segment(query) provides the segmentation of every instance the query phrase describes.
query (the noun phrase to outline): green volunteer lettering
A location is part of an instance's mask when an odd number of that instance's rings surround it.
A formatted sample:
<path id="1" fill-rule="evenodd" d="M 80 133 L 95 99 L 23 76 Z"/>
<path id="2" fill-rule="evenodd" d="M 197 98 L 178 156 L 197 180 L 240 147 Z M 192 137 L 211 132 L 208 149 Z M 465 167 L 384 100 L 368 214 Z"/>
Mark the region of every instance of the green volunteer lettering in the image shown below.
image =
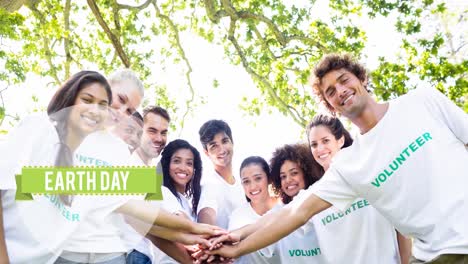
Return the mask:
<path id="1" fill-rule="evenodd" d="M 392 160 L 387 167 L 383 169 L 371 183 L 371 184 L 377 188 L 380 188 L 387 180 L 389 178 L 394 174 L 394 172 L 398 171 L 401 167 L 411 156 L 410 152 L 407 150 L 411 150 L 412 153 L 414 153 L 424 146 L 425 143 L 433 139 L 429 132 L 424 132 L 421 136 L 417 137 L 415 141 L 409 143 L 407 147 L 401 151 L 399 155 Z"/>
<path id="2" fill-rule="evenodd" d="M 425 142 L 421 137 L 418 137 L 416 140 L 416 143 L 419 144 L 417 145 L 421 147 Z"/>
<path id="3" fill-rule="evenodd" d="M 396 160 L 400 166 L 405 160 L 406 162 L 406 159 L 403 154 L 404 153 L 400 154 L 400 156 L 396 158 Z"/>
<path id="4" fill-rule="evenodd" d="M 311 257 L 316 256 L 321 254 L 321 252 L 320 248 L 315 248 L 311 249 L 305 249 L 307 250 L 301 249 L 292 249 L 288 250 L 290 257 Z"/>
<path id="5" fill-rule="evenodd" d="M 322 223 L 324 226 L 340 219 L 344 217 L 350 213 L 362 208 L 366 207 L 370 205 L 367 200 L 363 199 L 355 202 L 344 212 L 346 213 L 338 212 L 337 214 L 333 213 L 326 216 L 321 219 Z"/>

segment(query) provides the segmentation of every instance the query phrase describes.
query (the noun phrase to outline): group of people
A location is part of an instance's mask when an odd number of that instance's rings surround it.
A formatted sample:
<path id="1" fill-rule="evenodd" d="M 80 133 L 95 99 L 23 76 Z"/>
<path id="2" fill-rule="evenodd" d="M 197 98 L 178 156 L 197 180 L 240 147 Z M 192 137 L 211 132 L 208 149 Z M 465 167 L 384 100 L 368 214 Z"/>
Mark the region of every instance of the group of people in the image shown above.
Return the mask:
<path id="1" fill-rule="evenodd" d="M 167 143 L 170 120 L 169 112 L 158 106 L 146 107 L 141 115 L 137 111 L 144 95 L 143 85 L 134 73 L 128 70 L 120 70 L 107 79 L 97 72 L 83 71 L 72 76 L 56 93 L 49 103 L 46 115 L 37 115 L 24 119 L 7 142 L 1 146 L 1 204 L 0 261 L 15 263 L 200 263 L 204 262 L 267 263 L 468 263 L 468 227 L 463 219 L 468 216 L 468 196 L 463 183 L 468 183 L 467 173 L 468 115 L 434 88 L 420 88 L 390 102 L 379 103 L 368 93 L 368 74 L 364 67 L 349 56 L 332 54 L 324 57 L 313 70 L 312 91 L 331 113 L 315 115 L 306 129 L 308 142 L 283 145 L 275 149 L 269 162 L 258 156 L 245 157 L 238 171 L 233 168 L 234 141 L 231 127 L 223 120 L 209 120 L 200 127 L 199 134 L 202 150 L 212 163 L 213 171 L 204 171 L 200 152 L 190 143 L 180 138 Z M 23 166 L 123 166 L 156 166 L 163 178 L 162 201 L 147 202 L 139 195 L 107 197 L 87 195 L 35 195 L 33 202 L 15 201 L 16 182 L 15 177 Z M 349 119 L 361 132 L 353 139 L 336 115 Z"/>

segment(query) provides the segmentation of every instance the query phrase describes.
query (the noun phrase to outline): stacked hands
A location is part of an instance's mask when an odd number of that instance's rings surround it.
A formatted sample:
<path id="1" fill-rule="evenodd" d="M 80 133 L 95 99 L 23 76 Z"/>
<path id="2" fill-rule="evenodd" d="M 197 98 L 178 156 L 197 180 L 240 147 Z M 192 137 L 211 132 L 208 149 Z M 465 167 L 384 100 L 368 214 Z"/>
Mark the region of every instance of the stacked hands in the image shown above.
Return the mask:
<path id="1" fill-rule="evenodd" d="M 209 263 L 233 263 L 235 257 L 238 257 L 237 248 L 236 244 L 240 241 L 240 236 L 233 232 L 229 232 L 219 227 L 206 224 L 199 224 L 200 228 L 197 232 L 200 235 L 186 234 L 186 237 L 179 242 L 189 246 L 185 246 L 185 248 L 192 258 L 194 264 Z"/>

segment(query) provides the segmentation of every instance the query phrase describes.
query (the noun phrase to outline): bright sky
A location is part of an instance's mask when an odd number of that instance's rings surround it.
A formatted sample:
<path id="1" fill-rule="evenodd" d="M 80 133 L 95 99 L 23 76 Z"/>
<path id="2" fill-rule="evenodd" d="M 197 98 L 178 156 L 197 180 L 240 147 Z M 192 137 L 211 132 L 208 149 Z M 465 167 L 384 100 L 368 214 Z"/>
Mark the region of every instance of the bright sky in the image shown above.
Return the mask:
<path id="1" fill-rule="evenodd" d="M 196 93 L 205 97 L 207 103 L 198 107 L 192 115 L 187 118 L 185 127 L 180 137 L 186 139 L 201 151 L 201 145 L 198 138 L 198 129 L 206 121 L 213 118 L 223 119 L 229 123 L 232 129 L 235 144 L 234 171 L 237 172 L 240 164 L 245 157 L 252 155 L 260 155 L 268 160 L 275 148 L 287 143 L 293 143 L 305 139 L 301 128 L 289 118 L 282 115 L 275 110 L 270 114 L 266 110 L 258 117 L 248 117 L 240 110 L 239 105 L 243 96 L 251 97 L 260 94 L 248 75 L 242 67 L 231 65 L 224 55 L 222 48 L 208 43 L 201 38 L 185 33 L 182 37 L 182 42 L 193 68 L 192 79 Z M 38 108 L 45 108 L 56 88 L 48 86 L 46 81 L 36 76 L 28 75 L 27 80 L 24 84 L 9 88 L 2 93 L 7 111 L 11 114 L 17 114 L 22 117 Z M 371 21 L 360 19 L 359 24 L 368 32 L 368 43 L 364 53 L 367 57 L 364 62 L 370 69 L 376 66 L 377 56 L 395 54 L 400 38 L 393 29 L 393 24 L 382 18 Z M 179 65 L 169 66 L 164 70 L 155 64 L 156 83 L 168 86 L 170 94 L 176 98 L 180 107 L 185 110 L 184 95 L 188 97 L 188 90 L 185 84 L 185 79 Z M 169 140 L 173 140 L 179 135 L 180 131 L 171 131 Z M 213 88 L 213 79 L 217 79 L 221 85 L 217 88 Z M 212 165 L 204 158 L 204 167 L 209 169 Z M 9 129 L 8 122 L 4 122 L 0 129 Z M 36 103 L 31 99 L 33 95 L 39 99 Z M 151 97 L 149 90 L 146 95 Z"/>

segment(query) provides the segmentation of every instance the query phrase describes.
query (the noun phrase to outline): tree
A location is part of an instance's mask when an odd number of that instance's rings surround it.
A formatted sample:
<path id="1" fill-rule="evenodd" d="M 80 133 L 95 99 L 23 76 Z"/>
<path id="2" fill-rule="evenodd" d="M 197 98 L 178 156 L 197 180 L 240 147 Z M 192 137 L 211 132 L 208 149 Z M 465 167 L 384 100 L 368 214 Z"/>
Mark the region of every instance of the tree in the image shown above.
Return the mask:
<path id="1" fill-rule="evenodd" d="M 8 8 L 9 12 L 1 11 L 1 19 L 17 16 L 17 20 L 8 21 L 4 26 L 17 33 L 5 36 L 12 41 L 21 41 L 21 50 L 12 52 L 2 49 L 6 71 L 0 78 L 9 82 L 21 82 L 26 72 L 33 72 L 49 78 L 56 85 L 69 76 L 72 70 L 96 64 L 106 74 L 119 67 L 127 67 L 139 72 L 144 80 L 149 81 L 153 63 L 179 63 L 185 72 L 187 90 L 190 95 L 179 118 L 182 127 L 185 118 L 202 99 L 197 97 L 196 88 L 192 84 L 192 68 L 179 35 L 185 32 L 194 32 L 215 45 L 222 45 L 231 64 L 240 64 L 251 77 L 261 92 L 261 97 L 244 99 L 243 109 L 253 115 L 275 107 L 303 126 L 315 113 L 316 107 L 308 91 L 308 77 L 312 68 L 323 54 L 331 52 L 349 52 L 360 58 L 366 45 L 366 30 L 355 22 L 361 17 L 396 17 L 395 26 L 402 36 L 401 50 L 397 60 L 391 61 L 382 56 L 378 67 L 371 72 L 374 91 L 377 97 L 385 100 L 405 93 L 414 87 L 419 80 L 427 82 L 445 93 L 468 112 L 467 83 L 466 35 L 455 35 L 448 29 L 454 25 L 466 26 L 466 9 L 451 14 L 445 4 L 428 0 L 419 1 L 331 0 L 325 6 L 323 1 L 302 2 L 273 0 L 206 0 L 202 1 L 166 0 L 153 0 L 137 1 L 132 4 L 123 4 L 116 0 L 89 0 L 85 3 L 81 1 L 61 0 L 17 1 L 6 6 L 4 1 L 0 1 L 0 7 Z M 174 111 L 178 108 L 173 99 L 168 97 L 165 87 L 158 87 L 157 102 Z M 150 45 L 155 39 L 162 40 L 157 48 Z M 19 14 L 10 12 L 19 9 L 20 5 L 26 5 Z M 317 10 L 321 10 L 326 16 L 318 14 Z"/>

